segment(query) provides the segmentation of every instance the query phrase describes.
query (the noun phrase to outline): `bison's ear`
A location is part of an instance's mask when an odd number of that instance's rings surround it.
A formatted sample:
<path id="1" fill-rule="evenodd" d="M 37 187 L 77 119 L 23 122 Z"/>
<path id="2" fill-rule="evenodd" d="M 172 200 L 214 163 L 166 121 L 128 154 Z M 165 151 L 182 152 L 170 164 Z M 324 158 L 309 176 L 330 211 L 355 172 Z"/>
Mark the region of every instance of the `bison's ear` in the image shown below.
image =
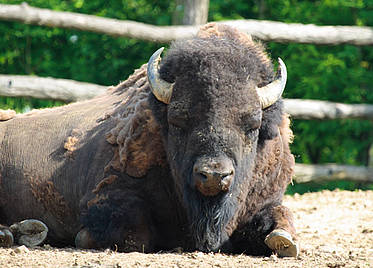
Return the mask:
<path id="1" fill-rule="evenodd" d="M 280 99 L 285 87 L 287 78 L 287 72 L 286 67 L 284 63 L 281 59 L 282 58 L 278 58 L 280 68 L 278 72 L 276 80 L 265 86 L 260 88 L 257 88 L 256 90 L 258 94 L 261 103 L 262 109 L 264 109 L 270 106 Z"/>
<path id="2" fill-rule="evenodd" d="M 162 102 L 168 104 L 170 103 L 170 101 L 173 89 L 173 83 L 170 83 L 164 80 L 160 77 L 159 70 L 159 64 L 161 60 L 160 56 L 164 49 L 164 47 L 158 49 L 151 57 L 148 62 L 147 71 L 147 75 L 150 87 L 152 92 L 157 99 Z"/>
<path id="3" fill-rule="evenodd" d="M 263 111 L 262 122 L 259 132 L 259 143 L 263 143 L 265 140 L 269 140 L 274 138 L 278 136 L 279 134 L 279 126 L 280 126 L 283 119 L 283 102 L 280 98 L 280 100 L 274 103 L 274 104 L 267 108 Z"/>

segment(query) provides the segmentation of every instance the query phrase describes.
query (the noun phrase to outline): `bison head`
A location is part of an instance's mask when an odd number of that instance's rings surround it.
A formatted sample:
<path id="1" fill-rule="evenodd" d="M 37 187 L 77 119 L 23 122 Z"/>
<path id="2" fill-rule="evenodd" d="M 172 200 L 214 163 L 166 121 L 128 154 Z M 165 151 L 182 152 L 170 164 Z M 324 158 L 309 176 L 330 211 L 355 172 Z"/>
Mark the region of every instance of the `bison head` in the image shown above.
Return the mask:
<path id="1" fill-rule="evenodd" d="M 197 249 L 204 251 L 215 251 L 221 248 L 228 239 L 227 225 L 233 220 L 243 205 L 254 170 L 258 147 L 264 140 L 275 137 L 277 128 L 271 132 L 271 124 L 278 124 L 278 119 L 273 119 L 271 115 L 266 116 L 266 112 L 280 98 L 286 83 L 286 67 L 280 59 L 280 72 L 275 78 L 272 65 L 263 52 L 258 54 L 259 48 L 247 46 L 233 38 L 212 36 L 207 38 L 197 37 L 191 40 L 175 42 L 170 48 L 166 57 L 161 61 L 160 55 L 163 48 L 154 53 L 148 63 L 148 80 L 153 93 L 150 102 L 155 115 L 160 123 L 168 160 L 178 193 L 186 210 L 190 223 L 190 230 Z"/>

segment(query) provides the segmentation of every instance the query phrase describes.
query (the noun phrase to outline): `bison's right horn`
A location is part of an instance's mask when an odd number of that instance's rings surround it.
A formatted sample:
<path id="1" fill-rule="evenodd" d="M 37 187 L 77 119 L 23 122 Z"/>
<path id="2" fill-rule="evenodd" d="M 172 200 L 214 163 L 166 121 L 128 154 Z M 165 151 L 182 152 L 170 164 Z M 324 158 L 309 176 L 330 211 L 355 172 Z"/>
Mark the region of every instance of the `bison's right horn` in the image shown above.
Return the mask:
<path id="1" fill-rule="evenodd" d="M 150 87 L 152 92 L 157 99 L 162 102 L 168 104 L 170 103 L 174 83 L 170 83 L 162 79 L 161 78 L 159 72 L 159 62 L 161 61 L 161 57 L 160 56 L 164 49 L 164 47 L 163 47 L 159 49 L 151 56 L 151 57 L 148 62 L 147 71 L 147 75 Z"/>
<path id="2" fill-rule="evenodd" d="M 280 69 L 277 77 L 276 80 L 267 85 L 263 87 L 259 88 L 256 89 L 261 103 L 262 109 L 264 109 L 270 106 L 276 102 L 281 96 L 285 87 L 287 79 L 287 72 L 286 67 L 284 63 L 281 59 L 282 58 L 278 58 L 279 64 Z"/>

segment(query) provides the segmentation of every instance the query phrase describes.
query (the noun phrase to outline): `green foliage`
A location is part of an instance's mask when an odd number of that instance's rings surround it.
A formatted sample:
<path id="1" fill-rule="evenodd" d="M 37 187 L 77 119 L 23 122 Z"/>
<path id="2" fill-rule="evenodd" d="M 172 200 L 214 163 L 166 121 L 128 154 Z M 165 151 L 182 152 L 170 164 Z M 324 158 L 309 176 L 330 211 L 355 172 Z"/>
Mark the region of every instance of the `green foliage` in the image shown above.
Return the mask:
<path id="1" fill-rule="evenodd" d="M 287 194 L 292 195 L 296 193 L 301 194 L 303 194 L 309 192 L 315 192 L 323 190 L 329 190 L 340 189 L 352 191 L 357 189 L 366 190 L 372 190 L 373 188 L 373 184 L 359 183 L 351 181 L 342 181 L 338 180 L 340 181 L 317 182 L 302 183 L 300 184 L 295 183 L 288 186 L 286 193 Z"/>
<path id="2" fill-rule="evenodd" d="M 0 74 L 29 74 L 85 81 L 105 85 L 112 85 L 124 80 L 137 68 L 141 66 L 156 49 L 165 44 L 159 44 L 124 38 L 116 38 L 105 35 L 55 28 L 41 27 L 19 23 L 0 21 Z M 360 47 L 351 45 L 321 46 L 290 43 L 291 44 L 265 43 L 273 59 L 280 57 L 286 62 L 288 69 L 288 83 L 284 97 L 292 98 L 316 99 L 347 103 L 373 103 L 373 50 L 367 46 Z M 373 0 L 258 0 L 252 1 L 234 0 L 210 0 L 209 21 L 233 19 L 261 19 L 294 23 L 311 23 L 319 25 L 346 25 L 373 26 Z M 373 126 L 371 121 L 355 120 L 314 121 L 304 120 L 292 120 L 295 139 L 292 148 L 297 162 L 310 163 L 336 162 L 345 164 L 366 165 L 368 161 L 368 150 L 373 141 Z M 112 1 L 88 0 L 33 0 L 28 3 L 33 6 L 63 11 L 69 11 L 127 20 L 132 20 L 159 25 L 170 25 L 175 18 L 175 10 L 180 13 L 179 1 L 119 0 Z M 29 99 L 20 99 L 0 97 L 0 108 L 14 108 L 18 111 L 60 104 L 54 102 Z M 19 4 L 25 0 L 0 0 L 1 4 Z M 352 185 L 342 185 L 342 187 L 360 187 L 356 183 Z"/>
<path id="3" fill-rule="evenodd" d="M 14 110 L 18 113 L 22 113 L 30 111 L 32 109 L 44 108 L 58 106 L 63 105 L 64 103 L 60 101 L 43 100 L 32 98 L 18 98 L 10 97 L 4 98 L 6 97 L 0 97 L 0 109 L 8 109 L 10 108 Z"/>

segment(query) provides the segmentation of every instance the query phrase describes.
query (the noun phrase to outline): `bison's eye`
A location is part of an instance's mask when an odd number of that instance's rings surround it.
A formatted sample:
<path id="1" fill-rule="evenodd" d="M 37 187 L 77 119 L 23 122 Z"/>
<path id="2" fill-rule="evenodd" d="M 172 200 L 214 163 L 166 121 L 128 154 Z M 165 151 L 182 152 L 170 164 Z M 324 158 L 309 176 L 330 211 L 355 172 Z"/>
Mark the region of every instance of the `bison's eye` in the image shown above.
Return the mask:
<path id="1" fill-rule="evenodd" d="M 255 134 L 259 129 L 261 125 L 261 114 L 257 115 L 248 114 L 241 117 L 241 123 L 240 121 L 243 130 L 247 136 Z"/>
<path id="2" fill-rule="evenodd" d="M 247 126 L 246 126 L 244 130 L 245 131 L 245 135 L 248 136 L 249 136 L 257 134 L 257 131 L 259 131 L 259 128 L 257 127 L 251 128 L 253 127 Z"/>
<path id="3" fill-rule="evenodd" d="M 259 128 L 255 127 L 252 127 L 248 125 L 243 129 L 244 134 L 243 139 L 245 143 L 250 143 L 250 144 L 258 138 L 259 134 Z"/>

